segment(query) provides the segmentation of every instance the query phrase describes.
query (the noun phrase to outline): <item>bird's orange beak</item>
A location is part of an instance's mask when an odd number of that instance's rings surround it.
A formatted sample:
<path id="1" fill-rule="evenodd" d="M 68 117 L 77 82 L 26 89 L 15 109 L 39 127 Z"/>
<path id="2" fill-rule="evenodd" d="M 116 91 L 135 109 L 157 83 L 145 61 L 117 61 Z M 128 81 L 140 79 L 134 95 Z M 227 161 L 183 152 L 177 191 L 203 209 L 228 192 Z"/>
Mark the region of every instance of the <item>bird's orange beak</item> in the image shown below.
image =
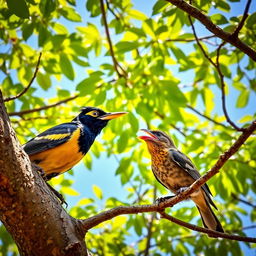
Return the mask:
<path id="1" fill-rule="evenodd" d="M 140 135 L 137 137 L 145 141 L 151 141 L 149 140 L 153 141 L 152 140 L 154 141 L 158 139 L 150 130 L 144 129 L 140 129 L 140 132 L 141 130 L 144 134 L 145 135 Z"/>
<path id="2" fill-rule="evenodd" d="M 105 120 L 111 120 L 119 117 L 128 113 L 129 112 L 111 112 L 113 113 L 108 113 L 102 116 L 98 117 L 98 119 Z"/>

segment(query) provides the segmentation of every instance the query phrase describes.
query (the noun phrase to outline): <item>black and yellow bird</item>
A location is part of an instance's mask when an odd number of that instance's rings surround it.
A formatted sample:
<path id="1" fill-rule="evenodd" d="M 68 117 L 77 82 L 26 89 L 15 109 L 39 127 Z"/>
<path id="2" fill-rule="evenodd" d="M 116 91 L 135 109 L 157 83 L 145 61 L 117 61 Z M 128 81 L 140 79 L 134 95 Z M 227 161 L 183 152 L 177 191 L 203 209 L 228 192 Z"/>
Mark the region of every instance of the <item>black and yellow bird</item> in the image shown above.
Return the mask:
<path id="1" fill-rule="evenodd" d="M 169 190 L 176 194 L 182 191 L 196 180 L 200 178 L 200 174 L 189 158 L 177 149 L 168 135 L 161 131 L 154 131 L 145 129 L 141 129 L 145 134 L 138 137 L 145 141 L 152 159 L 152 170 L 155 177 L 159 182 Z M 220 232 L 224 232 L 220 222 L 215 215 L 210 205 L 217 209 L 211 198 L 211 192 L 206 183 L 201 188 L 191 194 L 190 197 L 193 200 L 197 207 L 201 216 L 203 224 L 206 228 Z"/>
<path id="2" fill-rule="evenodd" d="M 42 169 L 43 175 L 45 180 L 49 180 L 52 178 L 69 170 L 81 160 L 91 147 L 96 137 L 107 124 L 109 120 L 119 117 L 127 113 L 128 112 L 119 112 L 107 113 L 98 108 L 92 107 L 85 107 L 81 109 L 80 114 L 70 122 L 61 124 L 53 127 L 41 133 L 26 143 L 23 148 L 28 155 L 31 161 Z"/>

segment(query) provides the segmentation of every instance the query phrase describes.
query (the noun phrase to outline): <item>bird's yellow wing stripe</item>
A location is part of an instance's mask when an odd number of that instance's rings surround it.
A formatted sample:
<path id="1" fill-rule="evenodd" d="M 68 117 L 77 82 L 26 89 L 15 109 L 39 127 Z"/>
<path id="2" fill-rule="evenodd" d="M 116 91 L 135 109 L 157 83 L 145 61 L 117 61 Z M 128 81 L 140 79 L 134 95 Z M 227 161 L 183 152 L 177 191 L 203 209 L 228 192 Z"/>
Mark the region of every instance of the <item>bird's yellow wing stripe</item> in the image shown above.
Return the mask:
<path id="1" fill-rule="evenodd" d="M 59 140 L 67 137 L 71 135 L 70 133 L 66 133 L 62 134 L 51 134 L 43 136 L 37 137 L 33 140 L 36 140 L 46 139 L 51 140 Z"/>

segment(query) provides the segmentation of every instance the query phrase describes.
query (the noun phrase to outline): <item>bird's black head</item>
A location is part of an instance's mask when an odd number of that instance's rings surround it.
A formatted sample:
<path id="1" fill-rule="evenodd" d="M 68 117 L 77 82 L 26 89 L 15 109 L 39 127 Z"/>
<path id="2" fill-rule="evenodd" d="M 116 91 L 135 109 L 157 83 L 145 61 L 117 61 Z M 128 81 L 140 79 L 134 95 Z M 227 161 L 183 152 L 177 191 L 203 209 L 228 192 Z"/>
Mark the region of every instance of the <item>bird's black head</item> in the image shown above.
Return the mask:
<path id="1" fill-rule="evenodd" d="M 81 109 L 81 113 L 72 121 L 78 121 L 82 123 L 82 124 L 90 129 L 90 131 L 95 133 L 95 135 L 98 135 L 105 126 L 107 125 L 108 121 L 123 115 L 127 113 L 128 112 L 117 112 L 107 113 L 104 111 L 98 108 L 94 107 L 84 107 Z"/>

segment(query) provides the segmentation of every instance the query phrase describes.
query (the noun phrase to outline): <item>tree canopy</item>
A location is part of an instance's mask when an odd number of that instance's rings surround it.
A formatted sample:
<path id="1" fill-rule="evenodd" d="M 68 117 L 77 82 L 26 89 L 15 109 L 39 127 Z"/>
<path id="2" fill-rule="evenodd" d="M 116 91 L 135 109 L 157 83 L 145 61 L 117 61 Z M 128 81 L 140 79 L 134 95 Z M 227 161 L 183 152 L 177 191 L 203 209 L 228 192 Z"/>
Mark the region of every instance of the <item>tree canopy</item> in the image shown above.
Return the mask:
<path id="1" fill-rule="evenodd" d="M 190 157 L 202 174 L 211 169 L 223 153 L 230 147 L 255 119 L 256 81 L 255 77 L 256 43 L 256 4 L 252 1 L 227 0 L 195 1 L 160 0 L 156 1 L 114 0 L 85 1 L 65 0 L 19 0 L 18 4 L 13 0 L 0 1 L 0 29 L 1 44 L 0 49 L 1 89 L 12 125 L 21 144 L 51 126 L 72 120 L 83 106 L 96 106 L 109 111 L 129 111 L 128 115 L 109 123 L 83 160 L 84 165 L 74 168 L 68 173 L 52 180 L 51 184 L 59 190 L 68 200 L 78 195 L 74 185 L 77 180 L 76 170 L 82 169 L 83 185 L 93 192 L 94 196 L 88 196 L 83 189 L 80 199 L 66 209 L 73 218 L 88 218 L 102 211 L 121 206 L 152 204 L 157 197 L 170 193 L 157 182 L 151 172 L 150 158 L 145 145 L 140 143 L 136 135 L 140 128 L 160 129 L 171 135 L 179 149 Z M 159 218 L 158 213 L 150 213 L 121 215 L 90 230 L 85 237 L 88 249 L 93 255 L 199 255 L 253 255 L 255 245 L 226 239 L 212 239 L 201 233 Z M 256 140 L 253 134 L 226 163 L 217 174 L 207 182 L 213 194 L 218 209 L 216 213 L 227 233 L 245 236 L 255 236 L 256 206 Z M 203 226 L 195 205 L 188 201 L 184 201 L 171 208 L 165 208 L 168 214 L 183 221 Z M 0 246 L 2 255 L 17 255 L 18 251 L 7 231 L 0 226 Z M 107 184 L 101 187 L 87 181 L 88 170 L 99 173 Z M 111 183 L 111 179 L 117 180 L 123 192 L 119 195 Z M 95 162 L 101 163 L 100 170 L 95 170 Z M 111 174 L 105 171 L 107 165 L 112 170 Z M 114 196 L 105 197 L 109 190 Z"/>

